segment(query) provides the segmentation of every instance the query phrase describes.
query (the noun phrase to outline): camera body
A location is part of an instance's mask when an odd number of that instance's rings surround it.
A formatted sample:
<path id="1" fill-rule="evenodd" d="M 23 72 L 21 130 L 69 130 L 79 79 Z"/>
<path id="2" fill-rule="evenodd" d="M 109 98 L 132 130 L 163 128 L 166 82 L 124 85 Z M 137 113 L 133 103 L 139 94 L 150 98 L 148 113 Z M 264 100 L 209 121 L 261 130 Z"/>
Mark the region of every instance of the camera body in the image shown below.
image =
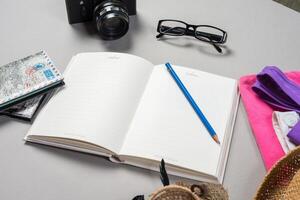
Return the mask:
<path id="1" fill-rule="evenodd" d="M 129 15 L 136 15 L 136 0 L 65 0 L 67 9 L 68 19 L 70 24 L 92 21 L 94 21 L 97 29 L 101 37 L 108 40 L 120 38 L 127 33 L 129 25 Z"/>
<path id="2" fill-rule="evenodd" d="M 65 0 L 66 4 L 67 12 L 68 16 L 68 20 L 70 24 L 85 22 L 89 21 L 93 21 L 94 11 L 97 6 L 105 1 L 106 0 Z M 136 0 L 120 0 L 120 2 L 122 2 L 126 5 L 128 12 L 129 15 L 136 15 Z"/>

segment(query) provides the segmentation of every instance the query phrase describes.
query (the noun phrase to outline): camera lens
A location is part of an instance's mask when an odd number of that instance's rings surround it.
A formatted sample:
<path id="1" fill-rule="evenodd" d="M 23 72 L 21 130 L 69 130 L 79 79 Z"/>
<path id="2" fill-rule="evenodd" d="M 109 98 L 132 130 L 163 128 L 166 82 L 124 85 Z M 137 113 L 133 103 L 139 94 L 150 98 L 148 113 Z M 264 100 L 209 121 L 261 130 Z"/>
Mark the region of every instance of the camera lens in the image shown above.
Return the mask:
<path id="1" fill-rule="evenodd" d="M 100 35 L 103 39 L 111 40 L 120 38 L 121 37 L 127 33 L 129 26 L 129 18 L 128 11 L 124 3 L 120 1 L 114 0 L 108 0 L 101 3 L 97 6 L 96 6 L 94 11 L 94 15 L 96 26 L 97 29 Z"/>

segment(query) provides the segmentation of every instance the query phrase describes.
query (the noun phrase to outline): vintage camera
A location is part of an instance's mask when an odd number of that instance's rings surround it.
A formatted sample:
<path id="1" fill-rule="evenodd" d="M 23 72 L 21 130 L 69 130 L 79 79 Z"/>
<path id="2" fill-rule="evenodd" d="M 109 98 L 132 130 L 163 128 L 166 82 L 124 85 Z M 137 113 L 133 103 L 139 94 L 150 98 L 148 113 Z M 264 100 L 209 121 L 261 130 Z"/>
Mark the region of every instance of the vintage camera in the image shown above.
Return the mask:
<path id="1" fill-rule="evenodd" d="M 90 21 L 94 21 L 97 30 L 102 38 L 108 40 L 118 39 L 127 33 L 129 26 L 129 15 L 136 15 L 136 0 L 65 0 L 67 9 L 68 19 L 70 24 Z"/>

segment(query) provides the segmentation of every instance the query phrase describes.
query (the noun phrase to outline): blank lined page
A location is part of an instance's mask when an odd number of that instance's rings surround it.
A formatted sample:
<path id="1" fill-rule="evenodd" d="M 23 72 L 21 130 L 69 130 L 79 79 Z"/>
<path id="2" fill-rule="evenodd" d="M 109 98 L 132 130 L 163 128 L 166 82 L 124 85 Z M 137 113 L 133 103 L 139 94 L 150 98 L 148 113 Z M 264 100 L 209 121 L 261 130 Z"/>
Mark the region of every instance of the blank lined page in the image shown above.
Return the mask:
<path id="1" fill-rule="evenodd" d="M 97 144 L 115 152 L 118 152 L 122 143 L 140 99 L 153 68 L 151 63 L 141 58 L 127 54 L 111 53 L 83 53 L 76 56 L 67 68 L 65 75 L 65 88 L 56 94 L 44 108 L 39 115 L 29 132 L 28 135 L 37 135 L 62 137 L 81 140 Z"/>
<path id="2" fill-rule="evenodd" d="M 215 143 L 195 112 L 163 64 L 155 67 L 134 118 L 120 154 L 142 157 L 159 161 L 163 158 L 168 163 L 183 167 L 212 175 L 216 175 L 220 153 L 221 146 Z M 216 132 L 222 144 L 228 121 L 230 117 L 234 94 L 236 94 L 236 81 L 232 79 L 219 76 L 191 69 L 174 66 L 174 69 Z"/>

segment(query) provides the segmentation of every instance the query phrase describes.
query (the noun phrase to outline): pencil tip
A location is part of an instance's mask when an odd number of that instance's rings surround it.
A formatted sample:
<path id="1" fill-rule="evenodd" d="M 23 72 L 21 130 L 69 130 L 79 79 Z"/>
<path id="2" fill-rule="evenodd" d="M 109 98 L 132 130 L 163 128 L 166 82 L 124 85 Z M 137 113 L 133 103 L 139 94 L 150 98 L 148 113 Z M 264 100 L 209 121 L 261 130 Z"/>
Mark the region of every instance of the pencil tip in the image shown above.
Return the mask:
<path id="1" fill-rule="evenodd" d="M 217 135 L 214 135 L 213 138 L 216 143 L 220 144 L 220 142 Z"/>

